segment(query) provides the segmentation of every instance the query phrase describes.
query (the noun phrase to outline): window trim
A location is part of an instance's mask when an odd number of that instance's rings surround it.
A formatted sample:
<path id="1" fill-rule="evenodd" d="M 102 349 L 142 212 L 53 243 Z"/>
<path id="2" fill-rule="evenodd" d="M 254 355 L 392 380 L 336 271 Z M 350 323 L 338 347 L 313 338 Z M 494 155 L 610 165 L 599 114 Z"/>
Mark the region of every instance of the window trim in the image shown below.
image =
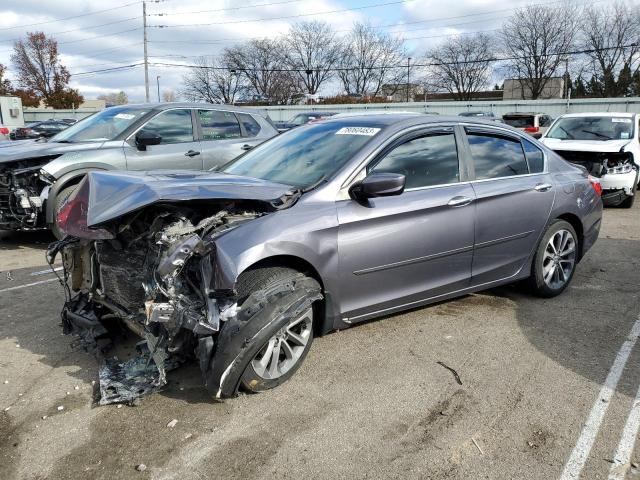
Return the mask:
<path id="1" fill-rule="evenodd" d="M 199 136 L 197 130 L 198 128 L 196 123 L 193 123 L 197 120 L 194 117 L 194 112 L 193 108 L 189 107 L 176 107 L 171 109 L 160 110 L 154 115 L 148 118 L 140 125 L 130 134 L 125 138 L 124 142 L 128 144 L 133 147 L 135 147 L 135 136 L 151 121 L 160 115 L 170 111 L 177 110 L 189 110 L 191 114 L 192 125 L 193 129 L 193 140 L 189 141 L 166 144 L 160 144 L 157 146 L 164 145 L 178 145 L 182 144 L 199 142 Z"/>

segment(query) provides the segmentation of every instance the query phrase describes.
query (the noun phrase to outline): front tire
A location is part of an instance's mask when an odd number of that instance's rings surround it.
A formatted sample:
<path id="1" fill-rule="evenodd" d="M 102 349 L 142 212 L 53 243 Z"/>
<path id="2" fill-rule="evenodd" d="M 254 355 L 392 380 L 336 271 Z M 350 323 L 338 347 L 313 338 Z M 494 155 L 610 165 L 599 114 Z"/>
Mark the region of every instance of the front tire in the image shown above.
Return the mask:
<path id="1" fill-rule="evenodd" d="M 533 259 L 531 275 L 528 280 L 530 290 L 539 296 L 548 298 L 556 296 L 563 292 L 570 283 L 573 277 L 578 258 L 579 241 L 575 230 L 571 224 L 563 220 L 557 219 L 551 223 L 540 241 Z"/>

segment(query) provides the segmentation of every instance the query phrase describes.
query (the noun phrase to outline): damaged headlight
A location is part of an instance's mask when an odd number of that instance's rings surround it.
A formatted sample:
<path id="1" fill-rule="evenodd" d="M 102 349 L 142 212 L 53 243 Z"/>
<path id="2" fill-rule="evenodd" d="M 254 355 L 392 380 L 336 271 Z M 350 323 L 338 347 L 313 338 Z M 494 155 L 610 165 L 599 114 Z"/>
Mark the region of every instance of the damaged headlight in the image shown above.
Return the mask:
<path id="1" fill-rule="evenodd" d="M 633 166 L 628 162 L 615 162 L 608 160 L 610 161 L 605 161 L 604 169 L 606 174 L 624 174 L 629 173 L 633 170 Z"/>

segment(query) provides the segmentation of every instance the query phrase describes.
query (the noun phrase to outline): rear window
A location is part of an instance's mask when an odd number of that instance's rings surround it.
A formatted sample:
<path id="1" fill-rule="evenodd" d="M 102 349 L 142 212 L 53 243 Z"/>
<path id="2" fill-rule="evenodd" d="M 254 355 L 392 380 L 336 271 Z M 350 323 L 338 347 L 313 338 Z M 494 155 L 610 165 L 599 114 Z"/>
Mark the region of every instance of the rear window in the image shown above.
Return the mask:
<path id="1" fill-rule="evenodd" d="M 535 121 L 534 116 L 503 116 L 503 120 L 506 124 L 516 128 L 521 128 L 534 127 Z"/>

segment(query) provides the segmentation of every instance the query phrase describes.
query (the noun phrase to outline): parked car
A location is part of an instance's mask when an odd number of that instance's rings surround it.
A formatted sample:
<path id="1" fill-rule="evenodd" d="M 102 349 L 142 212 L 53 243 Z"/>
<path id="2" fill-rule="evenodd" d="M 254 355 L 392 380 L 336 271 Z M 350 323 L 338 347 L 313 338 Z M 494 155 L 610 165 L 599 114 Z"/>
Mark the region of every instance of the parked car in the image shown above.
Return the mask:
<path id="1" fill-rule="evenodd" d="M 34 122 L 29 124 L 24 127 L 19 127 L 12 131 L 10 135 L 11 140 L 20 140 L 44 138 L 50 138 L 68 128 L 69 124 L 61 121 L 47 120 L 48 121 Z"/>
<path id="2" fill-rule="evenodd" d="M 458 116 L 467 117 L 480 117 L 485 118 L 489 120 L 495 120 L 495 115 L 493 112 L 475 111 L 469 111 L 465 112 L 462 112 L 458 114 Z"/>
<path id="3" fill-rule="evenodd" d="M 640 140 L 639 125 L 640 115 L 633 113 L 605 113 L 584 113 L 563 115 L 555 121 L 540 141 L 568 161 L 582 166 L 593 176 L 599 178 L 603 191 L 602 198 L 605 205 L 629 208 L 633 205 L 636 195 L 636 187 L 639 181 L 640 163 Z"/>
<path id="4" fill-rule="evenodd" d="M 318 111 L 314 112 L 310 112 L 302 113 L 296 115 L 288 121 L 282 122 L 275 122 L 275 125 L 279 132 L 283 132 L 302 125 L 315 121 L 330 117 L 336 114 L 338 112 L 331 112 Z"/>
<path id="5" fill-rule="evenodd" d="M 541 113 L 525 113 L 517 112 L 503 115 L 502 119 L 503 123 L 511 126 L 531 135 L 535 138 L 540 138 L 547 130 L 551 124 L 553 119 L 548 115 Z"/>
<path id="6" fill-rule="evenodd" d="M 9 128 L 5 126 L 0 124 L 0 141 L 8 140 L 10 137 L 10 130 Z"/>
<path id="7" fill-rule="evenodd" d="M 78 120 L 73 118 L 62 118 L 57 120 L 60 121 L 69 124 L 67 125 L 72 125 L 78 122 Z"/>
<path id="8" fill-rule="evenodd" d="M 53 214 L 87 172 L 94 170 L 143 170 L 169 168 L 204 170 L 226 163 L 256 145 L 277 134 L 277 130 L 256 112 L 231 107 L 206 104 L 172 103 L 128 105 L 109 108 L 82 120 L 45 142 L 30 142 L 0 149 L 0 229 L 19 230 L 51 227 L 55 235 L 60 234 Z"/>
<path id="9" fill-rule="evenodd" d="M 69 236 L 49 247 L 50 263 L 61 250 L 69 292 L 62 316 L 65 333 L 77 333 L 89 350 L 101 352 L 119 321 L 146 338 L 154 362 L 143 356 L 127 364 L 105 365 L 100 374 L 104 402 L 123 401 L 165 382 L 165 370 L 179 358 L 197 358 L 209 392 L 217 398 L 235 395 L 239 387 L 255 392 L 275 387 L 292 376 L 306 356 L 315 335 L 352 326 L 364 320 L 525 279 L 533 292 L 546 298 L 558 295 L 569 285 L 578 263 L 598 238 L 602 211 L 598 181 L 524 134 L 506 126 L 473 119 L 404 114 L 338 117 L 303 126 L 270 140 L 215 172 L 90 172 L 59 212 L 59 227 Z M 123 387 L 122 374 L 137 365 L 150 366 L 144 386 Z"/>

